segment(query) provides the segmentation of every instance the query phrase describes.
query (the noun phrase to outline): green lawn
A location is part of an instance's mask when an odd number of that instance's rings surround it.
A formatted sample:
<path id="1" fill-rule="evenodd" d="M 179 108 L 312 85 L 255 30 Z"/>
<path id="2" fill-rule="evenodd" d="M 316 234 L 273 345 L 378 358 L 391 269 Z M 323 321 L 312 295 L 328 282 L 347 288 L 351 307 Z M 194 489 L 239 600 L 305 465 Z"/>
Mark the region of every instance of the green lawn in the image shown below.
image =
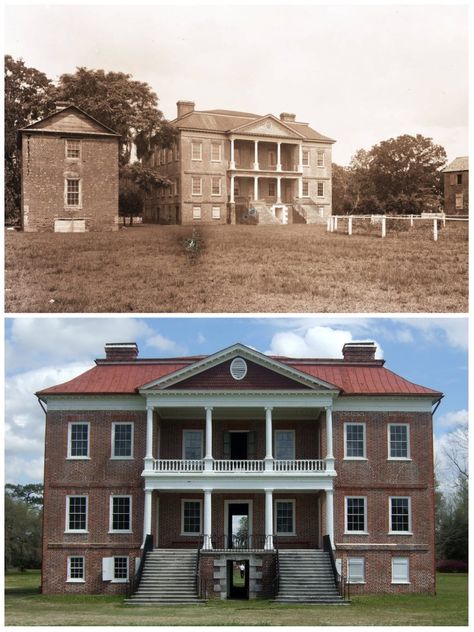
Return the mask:
<path id="1" fill-rule="evenodd" d="M 136 625 L 198 626 L 251 625 L 286 625 L 290 626 L 347 625 L 371 626 L 376 625 L 420 626 L 435 625 L 468 626 L 467 605 L 468 578 L 466 574 L 451 575 L 447 574 L 438 575 L 438 596 L 422 596 L 416 595 L 373 597 L 353 597 L 352 605 L 343 607 L 278 605 L 266 600 L 244 601 L 211 601 L 205 606 L 165 606 L 155 607 L 123 606 L 121 597 L 87 596 L 43 596 L 38 593 L 39 573 L 31 571 L 26 573 L 8 573 L 6 577 L 5 618 L 6 625 L 48 625 L 88 625 L 92 626 L 111 625 L 131 626 Z"/>

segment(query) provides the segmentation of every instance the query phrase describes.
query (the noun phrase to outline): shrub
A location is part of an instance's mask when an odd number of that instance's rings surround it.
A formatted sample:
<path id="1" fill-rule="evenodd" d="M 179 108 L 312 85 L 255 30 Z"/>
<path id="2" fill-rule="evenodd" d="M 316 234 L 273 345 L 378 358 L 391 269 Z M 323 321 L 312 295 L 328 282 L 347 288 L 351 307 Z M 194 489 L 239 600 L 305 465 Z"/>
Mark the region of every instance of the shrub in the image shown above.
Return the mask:
<path id="1" fill-rule="evenodd" d="M 436 565 L 436 569 L 438 572 L 449 573 L 468 573 L 468 565 L 466 562 L 459 560 L 439 560 Z"/>

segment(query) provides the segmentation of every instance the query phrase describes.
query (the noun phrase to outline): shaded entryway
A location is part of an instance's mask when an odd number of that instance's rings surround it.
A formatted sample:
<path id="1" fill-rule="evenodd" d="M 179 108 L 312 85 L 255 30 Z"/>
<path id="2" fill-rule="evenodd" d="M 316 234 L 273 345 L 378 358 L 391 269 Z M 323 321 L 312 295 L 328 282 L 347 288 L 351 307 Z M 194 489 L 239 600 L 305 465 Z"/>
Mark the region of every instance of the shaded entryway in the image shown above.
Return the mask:
<path id="1" fill-rule="evenodd" d="M 249 599 L 249 560 L 227 560 L 227 570 L 228 598 L 231 599 Z"/>

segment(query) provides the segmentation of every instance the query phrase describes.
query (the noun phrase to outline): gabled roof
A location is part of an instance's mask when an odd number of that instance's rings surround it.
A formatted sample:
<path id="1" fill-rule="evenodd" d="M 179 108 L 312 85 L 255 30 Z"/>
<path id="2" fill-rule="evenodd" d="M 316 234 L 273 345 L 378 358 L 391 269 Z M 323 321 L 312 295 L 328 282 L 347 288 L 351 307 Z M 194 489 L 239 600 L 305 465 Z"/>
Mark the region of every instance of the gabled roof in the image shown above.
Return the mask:
<path id="1" fill-rule="evenodd" d="M 36 395 L 43 397 L 50 395 L 101 395 L 136 394 L 157 389 L 171 388 L 195 375 L 205 375 L 205 371 L 221 362 L 227 361 L 232 357 L 240 356 L 294 380 L 304 388 L 339 391 L 342 396 L 347 395 L 426 396 L 436 400 L 443 396 L 440 392 L 411 382 L 387 369 L 381 360 L 364 361 L 358 362 L 339 359 L 301 359 L 267 356 L 242 345 L 234 345 L 213 355 L 180 358 L 158 359 L 141 359 L 126 361 L 98 360 L 96 366 L 70 381 L 41 390 Z"/>
<path id="2" fill-rule="evenodd" d="M 36 132 L 75 133 L 94 134 L 120 137 L 120 135 L 75 105 L 69 105 L 52 113 L 20 130 L 22 132 Z"/>
<path id="3" fill-rule="evenodd" d="M 219 110 L 197 111 L 195 110 L 173 120 L 170 124 L 178 129 L 227 133 L 256 121 L 267 118 L 260 115 L 230 110 Z M 334 140 L 321 134 L 310 127 L 307 123 L 283 121 L 272 115 L 267 115 L 286 126 L 290 130 L 306 140 L 330 143 L 334 143 Z"/>
<path id="4" fill-rule="evenodd" d="M 294 138 L 304 138 L 303 134 L 290 128 L 287 122 L 283 122 L 272 114 L 268 114 L 259 118 L 255 119 L 250 122 L 247 122 L 232 129 L 231 132 L 235 133 L 266 134 L 274 136 L 290 136 Z"/>
<path id="5" fill-rule="evenodd" d="M 458 157 L 456 158 L 444 168 L 441 170 L 444 172 L 469 171 L 468 162 L 468 156 Z"/>

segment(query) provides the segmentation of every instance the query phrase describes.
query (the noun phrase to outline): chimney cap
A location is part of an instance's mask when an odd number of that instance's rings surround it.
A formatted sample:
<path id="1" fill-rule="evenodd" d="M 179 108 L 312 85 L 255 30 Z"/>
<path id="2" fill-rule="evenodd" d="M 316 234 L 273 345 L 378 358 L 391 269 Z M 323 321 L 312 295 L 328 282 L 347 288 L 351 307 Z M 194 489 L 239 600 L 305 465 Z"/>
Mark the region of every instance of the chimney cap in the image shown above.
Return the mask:
<path id="1" fill-rule="evenodd" d="M 344 360 L 367 361 L 375 360 L 375 356 L 377 349 L 375 342 L 371 341 L 352 341 L 354 342 L 345 343 L 342 350 Z"/>
<path id="2" fill-rule="evenodd" d="M 59 111 L 68 107 L 72 105 L 70 102 L 66 101 L 56 101 L 54 105 L 55 105 L 56 111 Z"/>
<path id="3" fill-rule="evenodd" d="M 294 122 L 296 118 L 296 114 L 293 113 L 283 112 L 280 115 L 280 119 L 281 121 Z"/>
<path id="4" fill-rule="evenodd" d="M 139 352 L 138 348 L 137 343 L 133 342 L 126 343 L 105 343 L 105 354 L 107 360 L 133 360 L 137 358 Z"/>

